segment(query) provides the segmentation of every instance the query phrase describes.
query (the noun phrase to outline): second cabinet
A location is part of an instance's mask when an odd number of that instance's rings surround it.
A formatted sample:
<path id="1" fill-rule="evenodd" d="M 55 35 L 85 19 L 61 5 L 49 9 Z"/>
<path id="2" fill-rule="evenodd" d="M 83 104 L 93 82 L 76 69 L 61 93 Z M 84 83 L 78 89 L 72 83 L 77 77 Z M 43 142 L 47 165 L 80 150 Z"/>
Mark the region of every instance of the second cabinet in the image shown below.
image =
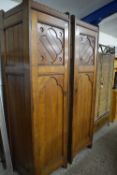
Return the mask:
<path id="1" fill-rule="evenodd" d="M 74 64 L 71 69 L 71 88 L 73 92 L 73 95 L 71 94 L 70 106 L 72 106 L 70 113 L 70 137 L 69 135 L 70 149 L 71 153 L 69 157 L 71 161 L 75 155 L 82 149 L 87 146 L 91 146 L 92 142 L 93 130 L 94 119 L 95 107 L 95 95 L 96 69 L 96 65 L 97 45 L 98 29 L 95 27 L 80 21 L 76 20 L 74 16 L 72 16 L 72 31 L 71 36 L 73 37 L 72 40 L 72 52 L 71 61 L 72 63 L 74 59 Z"/>

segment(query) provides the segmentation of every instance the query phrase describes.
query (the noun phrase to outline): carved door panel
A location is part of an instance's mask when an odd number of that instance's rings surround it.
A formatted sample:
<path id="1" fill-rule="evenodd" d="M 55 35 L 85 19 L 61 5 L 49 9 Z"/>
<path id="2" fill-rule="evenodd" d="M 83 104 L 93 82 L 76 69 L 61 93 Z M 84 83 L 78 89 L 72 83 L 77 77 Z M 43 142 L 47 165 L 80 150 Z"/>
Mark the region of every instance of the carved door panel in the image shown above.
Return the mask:
<path id="1" fill-rule="evenodd" d="M 67 102 L 68 66 L 68 22 L 67 22 L 45 14 L 33 11 L 32 14 L 33 19 L 32 28 L 32 36 L 33 40 L 32 51 L 32 75 L 33 87 L 32 85 L 33 93 L 34 112 L 33 119 L 33 126 L 34 144 L 36 168 L 36 174 L 44 175 L 48 174 L 56 168 L 62 165 L 66 164 L 67 152 Z M 39 170 L 38 165 L 40 165 L 40 169 Z"/>
<path id="2" fill-rule="evenodd" d="M 78 93 L 76 93 L 74 101 L 75 106 L 74 111 L 75 116 L 73 119 L 73 127 L 74 131 L 73 138 L 73 149 L 75 153 L 76 153 L 86 145 L 88 144 L 86 143 L 90 143 L 92 135 L 91 132 L 92 113 L 92 109 L 93 91 L 93 82 L 94 76 L 93 78 L 93 73 L 80 73 L 78 77 L 77 85 L 78 89 Z"/>
<path id="3" fill-rule="evenodd" d="M 74 39 L 75 37 L 74 46 L 75 44 L 74 51 L 75 55 L 74 56 L 74 84 L 73 105 L 73 112 L 72 133 L 72 148 L 71 146 L 72 152 L 72 159 L 80 150 L 89 145 L 91 145 L 92 141 L 93 129 L 94 118 L 95 104 L 95 87 L 96 67 L 96 55 L 97 49 L 96 51 L 97 43 L 97 29 L 83 23 L 82 22 L 74 21 L 74 26 L 75 34 Z"/>

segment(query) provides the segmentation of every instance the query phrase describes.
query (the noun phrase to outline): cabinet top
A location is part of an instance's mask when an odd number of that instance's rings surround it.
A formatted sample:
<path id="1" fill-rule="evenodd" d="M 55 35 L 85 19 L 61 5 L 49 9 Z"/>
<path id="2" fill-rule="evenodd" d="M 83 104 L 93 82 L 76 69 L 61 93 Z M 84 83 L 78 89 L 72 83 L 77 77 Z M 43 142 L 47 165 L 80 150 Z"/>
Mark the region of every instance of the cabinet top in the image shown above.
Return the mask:
<path id="1" fill-rule="evenodd" d="M 13 15 L 19 12 L 20 11 L 24 11 L 22 10 L 26 11 L 28 10 L 29 15 L 31 10 L 32 9 L 33 9 L 37 11 L 44 12 L 42 13 L 48 14 L 52 16 L 54 16 L 58 18 L 62 19 L 66 21 L 69 21 L 69 15 L 65 14 L 66 13 L 59 12 L 59 11 L 47 6 L 47 5 L 42 4 L 38 2 L 32 1 L 34 0 L 30 0 L 28 1 L 24 1 L 20 4 L 13 8 L 7 11 L 8 12 L 0 11 L 3 13 L 3 17 L 5 18 L 9 18 L 8 17 Z"/>

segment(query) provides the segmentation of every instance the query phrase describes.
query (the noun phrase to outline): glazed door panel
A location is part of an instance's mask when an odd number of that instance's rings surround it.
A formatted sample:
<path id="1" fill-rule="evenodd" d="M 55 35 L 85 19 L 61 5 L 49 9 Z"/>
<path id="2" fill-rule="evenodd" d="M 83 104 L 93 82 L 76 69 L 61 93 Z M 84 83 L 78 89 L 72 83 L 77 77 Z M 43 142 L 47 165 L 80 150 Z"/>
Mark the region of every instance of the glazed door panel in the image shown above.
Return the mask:
<path id="1" fill-rule="evenodd" d="M 95 88 L 96 68 L 96 56 L 97 48 L 96 50 L 97 44 L 97 31 L 93 30 L 92 26 L 88 25 L 85 24 L 80 22 L 74 21 L 74 28 L 75 32 L 74 41 L 74 85 L 73 92 L 74 90 L 73 99 L 73 112 L 72 133 L 72 148 L 71 146 L 72 152 L 72 159 L 80 150 L 89 145 L 91 145 L 92 141 L 93 131 L 94 116 L 95 106 Z"/>
<path id="2" fill-rule="evenodd" d="M 32 51 L 32 73 L 33 103 L 34 107 L 33 120 L 33 125 L 34 131 L 33 129 L 35 156 L 36 166 L 37 172 L 35 173 L 42 175 L 49 174 L 53 170 L 59 166 L 66 164 L 67 152 L 67 105 L 67 101 L 68 91 L 67 93 L 68 85 L 68 22 L 67 22 L 45 14 L 32 11 L 32 15 L 33 19 L 32 26 L 32 36 L 33 40 Z M 40 164 L 41 169 L 39 171 L 38 165 Z"/>

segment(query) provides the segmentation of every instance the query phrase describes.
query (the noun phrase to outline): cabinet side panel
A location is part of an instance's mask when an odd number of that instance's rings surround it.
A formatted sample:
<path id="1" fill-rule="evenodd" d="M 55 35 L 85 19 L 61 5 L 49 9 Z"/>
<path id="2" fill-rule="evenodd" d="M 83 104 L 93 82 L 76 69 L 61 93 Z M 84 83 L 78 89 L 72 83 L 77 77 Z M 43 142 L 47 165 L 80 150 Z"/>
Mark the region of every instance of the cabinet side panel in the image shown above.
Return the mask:
<path id="1" fill-rule="evenodd" d="M 10 142 L 10 146 L 11 150 L 13 163 L 16 170 L 23 174 L 32 174 L 33 170 L 32 157 L 32 144 L 31 117 L 31 110 L 30 99 L 29 68 L 29 63 L 25 61 L 25 52 L 24 45 L 28 44 L 28 42 L 24 41 L 24 22 L 21 18 L 21 12 L 19 12 L 19 13 L 4 19 L 4 41 L 3 43 L 4 45 L 2 50 L 3 66 L 4 83 L 5 87 L 5 97 L 6 109 L 8 125 L 8 129 Z M 7 20 L 7 27 L 5 26 L 6 22 Z M 14 18 L 14 22 L 13 24 L 13 20 Z M 17 18 L 19 17 L 20 19 Z"/>
<path id="2" fill-rule="evenodd" d="M 5 28 L 6 48 L 6 65 L 8 66 L 12 66 L 21 65 L 21 67 L 24 62 L 23 53 L 23 24 L 22 22 L 18 24 L 17 24 L 6 29 Z"/>

